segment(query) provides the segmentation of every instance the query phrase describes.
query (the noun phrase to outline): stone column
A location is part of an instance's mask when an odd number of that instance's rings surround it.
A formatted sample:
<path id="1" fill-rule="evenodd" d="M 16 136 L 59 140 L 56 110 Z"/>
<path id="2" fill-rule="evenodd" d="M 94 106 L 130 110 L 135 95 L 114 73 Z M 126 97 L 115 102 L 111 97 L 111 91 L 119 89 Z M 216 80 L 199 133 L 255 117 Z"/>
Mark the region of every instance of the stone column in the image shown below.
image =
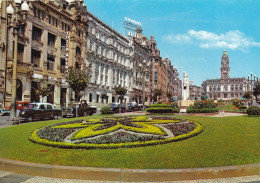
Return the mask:
<path id="1" fill-rule="evenodd" d="M 54 104 L 56 108 L 60 108 L 61 106 L 60 102 L 61 94 L 61 86 L 59 82 L 59 81 L 55 84 L 54 85 Z"/>

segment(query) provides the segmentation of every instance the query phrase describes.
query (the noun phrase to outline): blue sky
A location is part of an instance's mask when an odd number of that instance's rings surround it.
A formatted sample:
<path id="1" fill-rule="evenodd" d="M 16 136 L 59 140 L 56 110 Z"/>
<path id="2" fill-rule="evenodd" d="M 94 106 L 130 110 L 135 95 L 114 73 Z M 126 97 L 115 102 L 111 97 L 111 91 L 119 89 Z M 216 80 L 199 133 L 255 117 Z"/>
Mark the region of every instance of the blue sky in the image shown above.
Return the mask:
<path id="1" fill-rule="evenodd" d="M 260 0 L 84 0 L 88 10 L 104 22 L 122 34 L 124 34 L 123 21 L 124 17 L 128 17 L 142 23 L 143 34 L 150 38 L 150 35 L 154 35 L 163 58 L 168 57 L 176 68 L 177 67 L 182 79 L 183 70 L 187 72 L 190 80 L 193 80 L 195 84 L 200 85 L 204 80 L 209 79 L 220 78 L 220 66 L 223 50 L 227 50 L 230 62 L 230 77 L 246 77 L 252 72 L 260 77 L 260 15 L 259 11 L 260 5 Z"/>

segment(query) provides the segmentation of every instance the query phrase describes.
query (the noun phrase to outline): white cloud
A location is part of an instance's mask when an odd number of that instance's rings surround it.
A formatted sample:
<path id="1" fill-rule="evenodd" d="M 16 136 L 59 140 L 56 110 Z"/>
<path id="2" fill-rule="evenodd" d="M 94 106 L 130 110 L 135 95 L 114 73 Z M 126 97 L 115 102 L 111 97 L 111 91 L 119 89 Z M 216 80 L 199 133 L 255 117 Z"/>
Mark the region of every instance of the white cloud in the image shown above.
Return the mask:
<path id="1" fill-rule="evenodd" d="M 243 32 L 241 32 L 238 30 L 232 30 L 222 34 L 217 34 L 212 32 L 202 31 L 204 30 L 197 31 L 193 30 L 189 30 L 186 34 L 168 35 L 163 37 L 163 39 L 168 41 L 172 43 L 190 43 L 197 44 L 202 48 L 218 48 L 231 49 L 233 50 L 238 49 L 243 51 L 247 48 L 251 46 L 255 46 L 260 47 L 260 43 L 258 42 L 253 41 L 253 40 L 246 37 Z"/>

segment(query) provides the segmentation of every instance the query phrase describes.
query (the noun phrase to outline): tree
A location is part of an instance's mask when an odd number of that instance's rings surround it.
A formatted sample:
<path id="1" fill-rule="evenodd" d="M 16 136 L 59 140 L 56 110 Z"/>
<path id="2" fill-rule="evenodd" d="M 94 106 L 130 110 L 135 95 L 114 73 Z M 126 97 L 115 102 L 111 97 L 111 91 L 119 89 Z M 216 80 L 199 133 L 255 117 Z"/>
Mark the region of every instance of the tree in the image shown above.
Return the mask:
<path id="1" fill-rule="evenodd" d="M 251 99 L 252 93 L 251 91 L 248 91 L 244 93 L 243 98 L 247 99 Z"/>
<path id="2" fill-rule="evenodd" d="M 117 86 L 116 85 L 113 89 L 116 94 L 117 95 L 119 100 L 120 100 L 119 109 L 119 113 L 121 113 L 121 105 L 125 95 L 127 92 L 127 88 L 125 87 L 123 87 L 120 85 Z"/>
<path id="3" fill-rule="evenodd" d="M 47 80 L 43 78 L 39 79 L 36 80 L 37 85 L 36 85 L 37 87 L 33 89 L 35 89 L 35 93 L 43 98 L 50 95 L 52 92 L 53 87 L 49 85 L 48 84 L 48 80 Z M 39 101 L 42 102 L 44 101 Z"/>
<path id="4" fill-rule="evenodd" d="M 209 98 L 205 95 L 203 96 L 201 96 L 201 100 L 205 101 Z"/>
<path id="5" fill-rule="evenodd" d="M 171 92 L 167 92 L 167 97 L 170 102 L 172 97 L 172 96 Z"/>
<path id="6" fill-rule="evenodd" d="M 162 93 L 161 89 L 155 89 L 153 93 L 154 99 L 156 101 L 157 101 L 157 97 L 162 95 Z"/>
<path id="7" fill-rule="evenodd" d="M 257 81 L 254 86 L 253 91 L 253 92 L 254 97 L 255 95 L 256 101 L 259 94 L 260 96 L 260 82 L 258 81 Z"/>
<path id="8" fill-rule="evenodd" d="M 80 100 L 81 96 L 80 92 L 85 90 L 87 87 L 89 83 L 90 73 L 90 67 L 85 68 L 87 69 L 81 70 L 78 68 L 74 67 L 70 67 L 66 76 L 66 81 L 71 89 L 75 92 L 76 104 L 76 117 L 78 117 L 78 101 Z"/>

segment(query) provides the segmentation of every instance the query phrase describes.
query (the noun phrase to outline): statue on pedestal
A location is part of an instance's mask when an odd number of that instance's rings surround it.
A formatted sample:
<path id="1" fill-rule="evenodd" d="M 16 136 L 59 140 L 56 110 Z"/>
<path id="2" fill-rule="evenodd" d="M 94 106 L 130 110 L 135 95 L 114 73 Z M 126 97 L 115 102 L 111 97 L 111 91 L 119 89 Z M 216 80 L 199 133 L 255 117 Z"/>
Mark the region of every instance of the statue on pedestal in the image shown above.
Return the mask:
<path id="1" fill-rule="evenodd" d="M 189 80 L 188 75 L 184 70 L 183 75 L 183 84 L 182 91 L 183 89 L 182 94 L 182 100 L 188 100 L 189 98 L 190 93 L 189 90 Z"/>

